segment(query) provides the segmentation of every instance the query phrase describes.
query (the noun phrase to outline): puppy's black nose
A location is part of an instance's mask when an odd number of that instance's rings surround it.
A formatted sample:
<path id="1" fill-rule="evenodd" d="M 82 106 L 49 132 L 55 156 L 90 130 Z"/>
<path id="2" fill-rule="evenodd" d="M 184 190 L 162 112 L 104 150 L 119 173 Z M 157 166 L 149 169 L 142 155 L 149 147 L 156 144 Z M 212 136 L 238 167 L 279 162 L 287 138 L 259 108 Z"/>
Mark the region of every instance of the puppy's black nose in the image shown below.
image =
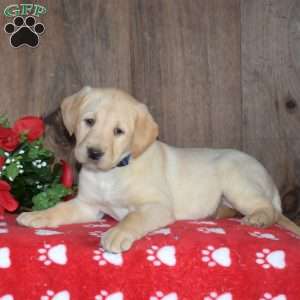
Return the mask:
<path id="1" fill-rule="evenodd" d="M 90 159 L 95 160 L 99 160 L 104 154 L 101 150 L 93 148 L 88 148 L 87 150 L 88 156 Z"/>

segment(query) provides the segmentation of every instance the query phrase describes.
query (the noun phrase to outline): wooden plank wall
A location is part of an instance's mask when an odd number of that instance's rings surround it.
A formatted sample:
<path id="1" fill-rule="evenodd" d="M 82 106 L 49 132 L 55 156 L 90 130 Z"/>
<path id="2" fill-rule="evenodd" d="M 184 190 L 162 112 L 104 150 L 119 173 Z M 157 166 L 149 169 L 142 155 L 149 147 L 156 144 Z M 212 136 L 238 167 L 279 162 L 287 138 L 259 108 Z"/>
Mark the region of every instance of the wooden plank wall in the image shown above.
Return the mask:
<path id="1" fill-rule="evenodd" d="M 254 155 L 266 165 L 281 188 L 300 184 L 300 116 L 299 112 L 300 98 L 300 2 L 296 0 L 286 0 L 256 1 L 241 0 L 241 6 L 242 36 L 241 34 L 242 66 L 243 140 L 243 149 Z"/>
<path id="2" fill-rule="evenodd" d="M 40 114 L 51 111 L 57 107 L 64 96 L 71 94 L 87 84 L 94 86 L 115 86 L 126 90 L 150 107 L 161 128 L 160 138 L 169 143 L 181 146 L 231 147 L 241 149 L 254 155 L 265 164 L 281 187 L 299 184 L 300 168 L 299 118 L 300 60 L 300 5 L 298 0 L 88 0 L 81 1 L 65 0 L 18 1 L 48 5 L 48 14 L 40 18 L 47 28 L 37 49 L 24 48 L 14 49 L 9 46 L 7 33 L 0 29 L 0 113 L 6 112 L 12 119 L 24 114 Z M 2 0 L 0 4 L 1 11 L 9 4 L 11 0 Z M 10 20 L 2 15 L 0 22 L 0 27 Z"/>

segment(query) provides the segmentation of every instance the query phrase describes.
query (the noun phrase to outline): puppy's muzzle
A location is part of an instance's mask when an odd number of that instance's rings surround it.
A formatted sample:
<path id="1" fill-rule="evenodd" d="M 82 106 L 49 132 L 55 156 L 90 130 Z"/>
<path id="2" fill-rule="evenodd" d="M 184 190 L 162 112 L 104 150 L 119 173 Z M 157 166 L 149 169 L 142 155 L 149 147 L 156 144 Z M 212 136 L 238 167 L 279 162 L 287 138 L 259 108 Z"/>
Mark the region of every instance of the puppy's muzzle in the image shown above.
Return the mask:
<path id="1" fill-rule="evenodd" d="M 97 161 L 104 155 L 104 151 L 103 153 L 100 149 L 92 148 L 88 148 L 87 150 L 88 158 L 92 160 Z"/>

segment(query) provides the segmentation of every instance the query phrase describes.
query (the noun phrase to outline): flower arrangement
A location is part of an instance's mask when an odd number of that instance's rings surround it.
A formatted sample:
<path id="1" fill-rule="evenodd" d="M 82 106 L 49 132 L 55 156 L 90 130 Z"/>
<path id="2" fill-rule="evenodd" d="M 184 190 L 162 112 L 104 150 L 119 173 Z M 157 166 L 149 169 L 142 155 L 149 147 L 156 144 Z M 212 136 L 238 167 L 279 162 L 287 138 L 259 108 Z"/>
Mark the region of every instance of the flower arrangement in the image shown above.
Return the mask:
<path id="1" fill-rule="evenodd" d="M 17 120 L 11 128 L 6 116 L 0 116 L 0 215 L 5 210 L 13 212 L 18 209 L 23 210 L 37 210 L 49 208 L 57 203 L 70 197 L 73 193 L 73 177 L 71 168 L 64 160 L 59 163 L 55 163 L 55 158 L 54 154 L 43 146 L 44 123 L 40 117 L 30 116 L 23 117 Z"/>

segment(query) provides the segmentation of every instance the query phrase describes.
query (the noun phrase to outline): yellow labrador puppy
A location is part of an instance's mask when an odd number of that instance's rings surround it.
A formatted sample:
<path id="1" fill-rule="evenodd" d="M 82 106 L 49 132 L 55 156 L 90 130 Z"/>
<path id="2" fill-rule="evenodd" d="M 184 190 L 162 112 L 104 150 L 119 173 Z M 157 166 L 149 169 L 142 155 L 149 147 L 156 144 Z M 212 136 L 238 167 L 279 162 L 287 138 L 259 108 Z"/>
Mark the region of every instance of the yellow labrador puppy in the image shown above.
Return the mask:
<path id="1" fill-rule="evenodd" d="M 105 213 L 121 222 L 106 232 L 101 242 L 104 249 L 111 252 L 121 252 L 129 249 L 135 241 L 150 232 L 178 220 L 189 219 L 201 219 L 214 215 L 224 197 L 228 204 L 245 215 L 243 222 L 252 226 L 265 227 L 277 222 L 297 233 L 300 231 L 296 225 L 282 216 L 280 198 L 276 187 L 265 169 L 258 161 L 244 153 L 235 150 L 189 149 L 176 148 L 156 140 L 158 133 L 158 127 L 146 107 L 124 92 L 114 89 L 98 89 L 85 87 L 76 94 L 64 99 L 61 108 L 65 125 L 70 134 L 75 134 L 76 138 L 75 156 L 82 165 L 82 169 L 79 175 L 79 194 L 71 201 L 60 203 L 54 207 L 43 211 L 22 213 L 17 219 L 18 223 L 27 226 L 40 227 L 83 222 L 92 222 L 101 219 Z"/>

